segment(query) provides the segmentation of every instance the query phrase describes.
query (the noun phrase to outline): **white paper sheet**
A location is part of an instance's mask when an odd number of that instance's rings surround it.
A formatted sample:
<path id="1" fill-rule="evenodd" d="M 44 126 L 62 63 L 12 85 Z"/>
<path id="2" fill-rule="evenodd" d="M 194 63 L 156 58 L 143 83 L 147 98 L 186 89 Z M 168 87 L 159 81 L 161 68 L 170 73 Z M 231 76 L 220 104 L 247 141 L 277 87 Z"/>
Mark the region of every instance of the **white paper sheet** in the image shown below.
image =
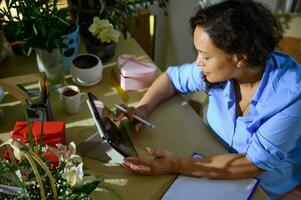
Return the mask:
<path id="1" fill-rule="evenodd" d="M 200 200 L 204 199 L 205 200 L 229 200 L 227 199 L 236 200 L 247 200 L 251 198 L 258 184 L 258 180 L 254 178 L 247 179 L 233 180 L 215 180 L 203 178 L 192 177 L 180 175 L 171 186 L 167 191 L 162 198 L 162 200 Z"/>

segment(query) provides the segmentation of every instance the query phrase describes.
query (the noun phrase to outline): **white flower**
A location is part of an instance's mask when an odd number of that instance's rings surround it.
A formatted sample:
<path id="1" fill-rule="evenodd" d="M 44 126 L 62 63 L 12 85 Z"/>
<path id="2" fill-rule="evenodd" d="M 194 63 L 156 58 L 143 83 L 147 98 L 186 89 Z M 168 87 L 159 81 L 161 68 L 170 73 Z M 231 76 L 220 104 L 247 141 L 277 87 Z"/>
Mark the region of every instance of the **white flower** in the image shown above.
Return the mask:
<path id="1" fill-rule="evenodd" d="M 85 184 L 90 183 L 95 181 L 99 181 L 98 180 L 95 176 L 91 175 L 83 177 L 83 183 Z"/>
<path id="2" fill-rule="evenodd" d="M 21 180 L 22 180 L 22 174 L 20 170 L 18 168 L 15 173 L 16 173 L 17 177 Z"/>
<path id="3" fill-rule="evenodd" d="M 70 142 L 68 148 L 70 152 L 69 156 L 70 155 L 71 156 L 76 154 L 76 146 L 74 142 Z"/>
<path id="4" fill-rule="evenodd" d="M 90 25 L 89 30 L 92 34 L 92 35 L 96 36 L 101 30 L 105 29 L 111 25 L 109 21 L 105 19 L 104 20 L 100 20 L 98 17 L 94 17 L 93 19 L 93 23 Z"/>
<path id="5" fill-rule="evenodd" d="M 19 142 L 12 139 L 9 139 L 9 140 L 1 145 L 2 146 L 6 144 L 10 145 L 10 146 L 13 150 L 14 157 L 19 161 L 23 160 L 25 157 L 25 156 L 24 152 L 20 149 L 21 147 L 25 148 L 27 147 L 23 144 L 22 144 Z"/>
<path id="6" fill-rule="evenodd" d="M 61 159 L 66 159 L 70 157 L 71 155 L 75 155 L 76 153 L 76 146 L 74 142 L 70 142 L 68 146 L 68 147 L 65 145 L 60 144 L 56 144 L 57 148 L 58 152 L 57 150 L 58 157 L 63 158 Z M 54 151 L 57 149 L 51 149 Z"/>
<path id="7" fill-rule="evenodd" d="M 93 19 L 93 23 L 89 26 L 89 30 L 92 34 L 94 36 L 104 43 L 104 42 L 108 43 L 112 42 L 112 41 L 116 43 L 119 41 L 120 33 L 118 30 L 114 29 L 113 25 L 107 20 L 106 19 L 102 19 L 102 20 L 97 17 L 94 17 Z"/>
<path id="8" fill-rule="evenodd" d="M 83 180 L 84 173 L 83 170 L 83 165 L 81 157 L 77 155 L 71 155 L 66 161 L 66 165 L 64 169 L 63 178 L 68 182 L 66 183 L 72 187 L 75 187 L 82 184 Z"/>

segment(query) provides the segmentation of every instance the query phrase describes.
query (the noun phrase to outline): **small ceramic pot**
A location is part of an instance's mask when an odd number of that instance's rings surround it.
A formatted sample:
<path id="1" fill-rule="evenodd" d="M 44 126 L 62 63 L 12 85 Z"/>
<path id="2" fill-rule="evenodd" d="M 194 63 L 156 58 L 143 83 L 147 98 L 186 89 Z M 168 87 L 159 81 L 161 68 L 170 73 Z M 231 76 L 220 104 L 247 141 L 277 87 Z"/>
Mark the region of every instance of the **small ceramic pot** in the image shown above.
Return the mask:
<path id="1" fill-rule="evenodd" d="M 71 64 L 70 70 L 70 74 L 71 74 L 74 81 L 79 84 L 86 85 L 87 85 L 99 82 L 102 78 L 102 76 L 103 66 L 101 61 L 96 55 L 87 53 L 86 53 L 78 55 L 74 58 Z"/>
<path id="2" fill-rule="evenodd" d="M 98 43 L 97 45 L 94 41 L 94 40 L 88 38 L 86 41 L 86 46 L 87 52 L 97 55 L 101 60 L 104 64 L 106 62 L 115 55 L 116 44 L 112 42 L 106 45 Z"/>

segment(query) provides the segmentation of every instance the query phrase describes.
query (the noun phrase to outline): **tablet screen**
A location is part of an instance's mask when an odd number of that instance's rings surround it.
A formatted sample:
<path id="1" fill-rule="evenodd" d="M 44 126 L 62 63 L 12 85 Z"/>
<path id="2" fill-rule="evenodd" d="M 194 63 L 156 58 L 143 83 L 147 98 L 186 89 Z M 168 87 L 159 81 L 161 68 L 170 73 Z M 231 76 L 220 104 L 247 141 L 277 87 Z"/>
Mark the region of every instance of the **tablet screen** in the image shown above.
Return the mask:
<path id="1" fill-rule="evenodd" d="M 135 156 L 136 154 L 133 147 L 132 146 L 125 130 L 121 123 L 120 125 L 116 124 L 111 120 L 109 116 L 110 110 L 106 108 L 104 104 L 99 100 L 92 93 L 88 93 L 89 106 L 92 113 L 94 117 L 93 117 L 100 136 L 109 143 L 112 148 L 113 148 L 119 153 L 125 157 L 131 156 Z"/>

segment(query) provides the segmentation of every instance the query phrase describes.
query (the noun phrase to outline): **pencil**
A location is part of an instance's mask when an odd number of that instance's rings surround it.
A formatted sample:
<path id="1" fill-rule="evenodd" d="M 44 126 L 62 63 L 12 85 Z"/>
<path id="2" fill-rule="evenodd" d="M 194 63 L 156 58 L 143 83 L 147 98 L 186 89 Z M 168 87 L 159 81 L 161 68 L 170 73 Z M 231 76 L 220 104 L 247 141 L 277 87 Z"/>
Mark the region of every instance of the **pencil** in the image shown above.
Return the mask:
<path id="1" fill-rule="evenodd" d="M 145 120 L 138 116 L 139 115 L 134 114 L 134 115 L 133 117 L 144 124 L 152 128 L 156 128 L 156 126 Z M 119 109 L 123 112 L 128 113 L 128 110 L 124 108 L 123 107 L 116 104 L 115 103 L 115 107 Z"/>

